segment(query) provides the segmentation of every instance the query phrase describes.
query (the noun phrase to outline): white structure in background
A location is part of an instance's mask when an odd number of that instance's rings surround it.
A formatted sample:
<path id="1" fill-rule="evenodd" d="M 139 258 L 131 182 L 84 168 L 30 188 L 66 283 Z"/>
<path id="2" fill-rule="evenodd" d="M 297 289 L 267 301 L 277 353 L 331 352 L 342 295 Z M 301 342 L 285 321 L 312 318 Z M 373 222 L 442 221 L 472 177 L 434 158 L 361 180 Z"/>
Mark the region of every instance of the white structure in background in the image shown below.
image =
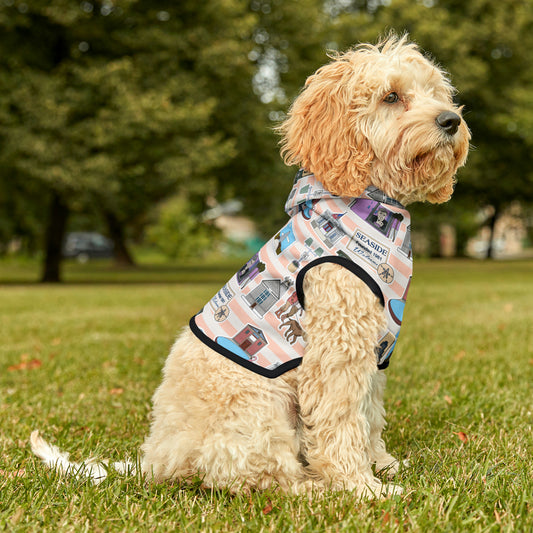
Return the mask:
<path id="1" fill-rule="evenodd" d="M 500 216 L 496 222 L 493 239 L 494 258 L 505 258 L 520 257 L 524 255 L 527 238 L 527 220 L 522 207 L 519 202 L 515 202 L 508 207 Z M 468 242 L 467 249 L 467 254 L 474 257 L 485 257 L 488 249 L 491 232 L 488 223 L 493 213 L 493 208 L 488 207 L 479 213 L 480 223 L 486 223 L 480 229 L 477 235 Z"/>
<path id="2" fill-rule="evenodd" d="M 255 223 L 247 217 L 239 215 L 243 205 L 241 201 L 234 199 L 218 204 L 204 212 L 203 217 L 203 221 L 213 221 L 214 225 L 223 232 L 224 236 L 229 240 L 238 243 L 249 243 L 259 238 Z"/>

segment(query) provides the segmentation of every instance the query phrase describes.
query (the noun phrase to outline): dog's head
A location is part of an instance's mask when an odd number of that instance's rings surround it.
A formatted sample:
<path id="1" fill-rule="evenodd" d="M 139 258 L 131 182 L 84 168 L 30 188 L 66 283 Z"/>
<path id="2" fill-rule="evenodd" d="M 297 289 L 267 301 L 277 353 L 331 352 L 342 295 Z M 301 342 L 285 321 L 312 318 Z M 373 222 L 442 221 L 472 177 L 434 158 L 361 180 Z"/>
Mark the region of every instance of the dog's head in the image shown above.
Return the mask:
<path id="1" fill-rule="evenodd" d="M 393 36 L 377 45 L 361 45 L 341 55 L 309 77 L 303 90 L 292 105 L 287 118 L 279 128 L 282 138 L 282 153 L 287 164 L 297 164 L 314 173 L 331 193 L 347 196 L 359 196 L 368 185 L 375 185 L 390 196 L 405 204 L 415 201 L 445 202 L 452 196 L 456 171 L 466 161 L 470 134 L 459 109 L 452 102 L 454 90 L 445 74 L 404 37 L 400 39 Z"/>

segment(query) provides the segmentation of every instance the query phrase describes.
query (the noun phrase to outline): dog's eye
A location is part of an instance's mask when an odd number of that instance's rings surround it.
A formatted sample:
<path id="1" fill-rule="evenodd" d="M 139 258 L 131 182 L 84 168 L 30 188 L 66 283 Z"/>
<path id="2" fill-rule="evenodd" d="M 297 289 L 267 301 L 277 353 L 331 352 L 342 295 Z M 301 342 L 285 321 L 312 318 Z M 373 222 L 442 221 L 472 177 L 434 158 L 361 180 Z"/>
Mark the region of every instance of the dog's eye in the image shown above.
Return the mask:
<path id="1" fill-rule="evenodd" d="M 383 100 L 384 102 L 389 104 L 393 104 L 399 101 L 399 97 L 397 93 L 395 92 L 390 92 L 385 96 Z"/>

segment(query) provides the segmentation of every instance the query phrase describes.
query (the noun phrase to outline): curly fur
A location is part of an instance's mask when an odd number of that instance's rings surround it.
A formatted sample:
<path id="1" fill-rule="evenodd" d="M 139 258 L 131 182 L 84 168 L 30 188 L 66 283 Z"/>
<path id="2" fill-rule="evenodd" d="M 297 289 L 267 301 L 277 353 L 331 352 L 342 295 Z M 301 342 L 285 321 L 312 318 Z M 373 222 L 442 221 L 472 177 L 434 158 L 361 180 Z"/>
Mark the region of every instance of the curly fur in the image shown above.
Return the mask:
<path id="1" fill-rule="evenodd" d="M 279 486 L 282 490 L 298 493 L 331 488 L 352 490 L 363 497 L 400 493 L 399 487 L 381 482 L 372 469 L 396 472 L 400 463 L 387 452 L 381 435 L 386 422 L 383 401 L 385 375 L 376 368 L 375 342 L 387 319 L 377 298 L 360 279 L 338 265 L 326 263 L 313 267 L 305 276 L 306 314 L 304 326 L 308 345 L 301 365 L 272 380 L 259 376 L 210 350 L 187 328 L 176 341 L 165 365 L 162 383 L 154 395 L 151 431 L 143 446 L 142 470 L 153 481 L 180 480 L 200 473 L 206 486 L 228 487 L 235 491 Z M 405 204 L 417 201 L 444 202 L 452 195 L 455 172 L 465 162 L 470 134 L 462 119 L 456 132 L 446 133 L 435 121 L 441 112 L 461 112 L 452 102 L 453 90 L 446 75 L 404 38 L 391 37 L 376 46 L 361 45 L 339 56 L 310 76 L 279 129 L 282 136 L 282 152 L 287 165 L 297 164 L 314 173 L 333 194 L 358 197 L 370 183 Z M 47 448 L 39 448 L 36 434 L 36 453 L 44 455 Z M 291 327 L 289 314 L 285 325 Z M 393 91 L 398 97 L 387 98 Z"/>

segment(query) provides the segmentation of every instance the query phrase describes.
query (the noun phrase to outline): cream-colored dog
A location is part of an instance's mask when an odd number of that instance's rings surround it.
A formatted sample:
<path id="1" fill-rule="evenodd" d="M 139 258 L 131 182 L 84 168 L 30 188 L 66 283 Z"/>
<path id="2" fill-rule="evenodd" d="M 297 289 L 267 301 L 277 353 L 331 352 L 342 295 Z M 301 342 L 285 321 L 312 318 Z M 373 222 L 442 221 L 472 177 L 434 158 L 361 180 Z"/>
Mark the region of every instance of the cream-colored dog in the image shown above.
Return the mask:
<path id="1" fill-rule="evenodd" d="M 385 314 L 382 305 L 364 282 L 342 266 L 326 262 L 308 270 L 304 284 L 306 311 L 304 326 L 307 346 L 300 365 L 273 379 L 264 378 L 211 350 L 187 328 L 176 341 L 165 365 L 163 382 L 154 394 L 152 429 L 142 448 L 142 470 L 156 481 L 185 479 L 200 474 L 206 486 L 229 487 L 232 491 L 275 486 L 294 493 L 326 489 L 352 490 L 363 496 L 399 493 L 399 487 L 381 483 L 371 468 L 395 473 L 400 463 L 387 452 L 381 435 L 385 425 L 383 402 L 385 374 L 377 368 L 375 349 L 379 331 L 384 328 Z M 310 76 L 280 128 L 285 163 L 298 165 L 313 173 L 331 193 L 341 196 L 359 197 L 370 184 L 405 205 L 415 201 L 444 202 L 452 196 L 455 172 L 466 160 L 470 134 L 452 100 L 453 90 L 445 74 L 404 38 L 390 38 L 376 46 L 361 45 L 335 58 Z M 44 441 L 35 432 L 32 436 L 33 450 L 51 464 Z"/>

